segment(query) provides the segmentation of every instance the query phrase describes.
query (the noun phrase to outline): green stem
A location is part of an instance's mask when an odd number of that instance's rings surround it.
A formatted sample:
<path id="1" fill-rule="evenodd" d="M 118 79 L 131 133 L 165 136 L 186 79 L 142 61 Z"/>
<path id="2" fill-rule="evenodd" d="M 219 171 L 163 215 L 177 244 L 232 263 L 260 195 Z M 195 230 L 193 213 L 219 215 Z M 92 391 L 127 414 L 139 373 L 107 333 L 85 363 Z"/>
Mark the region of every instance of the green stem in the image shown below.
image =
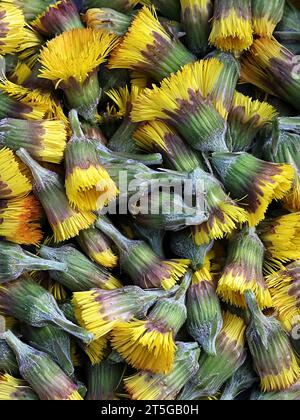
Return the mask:
<path id="1" fill-rule="evenodd" d="M 52 321 L 54 324 L 61 328 L 65 331 L 74 336 L 82 341 L 86 344 L 90 344 L 93 340 L 93 335 L 86 330 L 73 323 L 62 317 L 55 317 Z"/>

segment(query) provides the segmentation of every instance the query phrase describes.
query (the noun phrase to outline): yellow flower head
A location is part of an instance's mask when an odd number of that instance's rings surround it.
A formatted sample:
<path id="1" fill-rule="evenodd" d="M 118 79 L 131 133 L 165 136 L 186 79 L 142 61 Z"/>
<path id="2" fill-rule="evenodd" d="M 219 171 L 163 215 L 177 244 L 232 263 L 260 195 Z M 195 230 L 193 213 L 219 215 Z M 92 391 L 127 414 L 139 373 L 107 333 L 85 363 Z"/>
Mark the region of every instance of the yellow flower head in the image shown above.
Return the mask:
<path id="1" fill-rule="evenodd" d="M 37 245 L 42 238 L 42 234 L 39 222 L 41 216 L 40 205 L 33 195 L 29 195 L 28 197 L 16 198 L 8 200 L 0 200 L 0 236 L 4 237 L 9 241 L 19 244 L 30 245 Z"/>
<path id="2" fill-rule="evenodd" d="M 261 308 L 272 307 L 272 300 L 269 292 L 263 277 L 263 270 L 264 248 L 262 243 L 254 231 L 246 229 L 232 238 L 230 245 L 226 265 L 222 276 L 218 284 L 217 293 L 224 301 L 239 307 L 246 308 L 246 302 L 243 294 L 248 290 L 253 291 Z"/>
<path id="3" fill-rule="evenodd" d="M 264 219 L 266 211 L 273 200 L 280 200 L 291 190 L 294 174 L 292 166 L 287 164 L 276 164 L 263 161 L 247 153 L 231 153 L 223 154 L 215 153 L 212 158 L 214 167 L 219 174 L 223 182 L 234 198 L 239 199 L 247 211 L 249 224 L 251 227 L 255 227 Z"/>
<path id="4" fill-rule="evenodd" d="M 261 102 L 258 100 L 254 100 L 250 97 L 244 95 L 238 92 L 235 92 L 231 112 L 234 112 L 235 108 L 241 108 L 243 116 L 241 120 L 243 124 L 248 125 L 251 121 L 255 128 L 261 128 L 267 123 L 271 121 L 277 114 L 276 109 L 267 102 Z"/>
<path id="5" fill-rule="evenodd" d="M 19 165 L 12 151 L 3 147 L 0 151 L 0 199 L 8 199 L 20 197 L 25 196 L 32 190 L 32 186 L 28 179 L 21 173 Z"/>
<path id="6" fill-rule="evenodd" d="M 278 267 L 287 262 L 300 259 L 300 212 L 292 213 L 278 217 L 274 219 L 265 220 L 259 225 L 258 230 L 260 237 L 264 244 L 266 249 L 266 264 L 268 268 Z"/>
<path id="7" fill-rule="evenodd" d="M 7 3 L 3 0 L 0 5 L 0 55 L 12 54 L 18 52 L 21 45 L 22 45 L 25 35 L 25 21 L 23 13 L 21 9 L 12 4 Z"/>
<path id="8" fill-rule="evenodd" d="M 160 120 L 171 123 L 193 148 L 204 151 L 208 151 L 213 149 L 226 150 L 227 147 L 224 139 L 226 111 L 222 103 L 215 94 L 215 87 L 224 66 L 217 58 L 211 58 L 206 60 L 201 60 L 191 64 L 187 64 L 183 69 L 163 80 L 160 87 L 153 85 L 152 89 L 146 89 L 139 96 L 133 105 L 133 109 L 131 116 L 133 122 L 138 122 Z"/>
<path id="9" fill-rule="evenodd" d="M 59 0 L 49 6 L 30 23 L 32 27 L 43 35 L 49 38 L 65 31 L 70 31 L 70 30 L 83 27 L 77 8 L 73 1 L 65 0 Z"/>
<path id="10" fill-rule="evenodd" d="M 132 109 L 132 104 L 135 102 L 142 90 L 136 86 L 131 86 L 131 92 L 126 84 L 126 87 L 117 89 L 112 89 L 105 93 L 114 103 L 118 107 L 117 117 L 123 118 L 131 113 Z"/>
<path id="11" fill-rule="evenodd" d="M 21 379 L 14 378 L 14 377 L 7 373 L 3 374 L 0 374 L 0 400 L 4 401 L 5 400 L 34 400 L 38 400 L 38 396 L 34 392 L 27 382 Z"/>
<path id="12" fill-rule="evenodd" d="M 277 317 L 287 331 L 290 333 L 295 326 L 299 325 L 300 316 L 299 299 L 299 282 L 300 278 L 299 261 L 291 264 L 285 268 L 272 274 L 267 277 L 267 282 L 273 301 L 274 306 L 277 311 Z"/>
<path id="13" fill-rule="evenodd" d="M 193 227 L 193 232 L 195 243 L 200 246 L 214 239 L 221 239 L 232 232 L 242 224 L 247 221 L 247 215 L 246 211 L 230 198 L 224 191 L 221 185 L 214 177 L 207 175 L 205 179 L 206 203 L 209 216 L 209 220 L 201 225 Z"/>
<path id="14" fill-rule="evenodd" d="M 118 322 L 114 328 L 112 334 L 112 345 L 122 356 L 125 360 L 137 369 L 148 370 L 155 373 L 167 374 L 172 369 L 174 361 L 176 346 L 173 337 L 173 332 L 170 330 L 165 330 L 154 325 L 149 321 L 136 321 L 127 322 Z"/>
<path id="15" fill-rule="evenodd" d="M 57 87 L 62 83 L 67 85 L 74 80 L 82 85 L 92 72 L 93 73 L 100 65 L 105 62 L 107 56 L 115 46 L 117 42 L 117 37 L 104 31 L 97 31 L 87 27 L 82 29 L 76 29 L 65 32 L 48 42 L 41 52 L 40 60 L 42 67 L 40 77 L 53 81 Z"/>
<path id="16" fill-rule="evenodd" d="M 211 44 L 224 51 L 229 51 L 237 54 L 251 47 L 253 40 L 253 32 L 251 18 L 250 2 L 242 0 L 243 1 L 233 2 L 230 0 L 216 0 L 214 8 L 214 14 L 212 30 L 209 40 Z"/>
<path id="17" fill-rule="evenodd" d="M 39 57 L 40 50 L 45 41 L 38 33 L 30 28 L 25 28 L 24 33 L 24 39 L 20 47 L 20 51 L 19 56 L 20 60 L 24 62 L 26 65 L 32 69 L 38 61 Z"/>
<path id="18" fill-rule="evenodd" d="M 275 29 L 277 25 L 281 20 L 283 16 L 284 8 L 285 4 L 284 0 L 270 0 L 266 2 L 263 2 L 259 0 L 252 0 L 252 18 L 254 33 L 260 37 L 271 38 Z"/>
<path id="19" fill-rule="evenodd" d="M 25 118 L 27 119 L 41 120 L 44 119 L 55 119 L 63 121 L 66 127 L 69 127 L 69 122 L 62 109 L 61 105 L 56 101 L 52 97 L 51 93 L 46 93 L 41 91 L 37 89 L 30 89 L 13 83 L 7 79 L 3 79 L 0 84 L 0 90 L 7 94 L 11 98 L 31 108 L 32 112 L 28 114 L 27 118 L 25 112 Z"/>
<path id="20" fill-rule="evenodd" d="M 91 344 L 85 346 L 84 349 L 85 352 L 89 358 L 92 365 L 94 365 L 102 362 L 107 353 L 108 341 L 107 337 L 104 336 L 94 340 Z"/>
<path id="21" fill-rule="evenodd" d="M 170 73 L 177 71 L 182 66 L 189 62 L 194 61 L 194 56 L 177 40 L 173 40 L 161 24 L 153 11 L 149 8 L 145 6 L 138 13 L 128 31 L 118 46 L 113 52 L 109 62 L 109 68 L 124 68 L 148 73 L 156 79 L 160 80 L 170 75 Z"/>

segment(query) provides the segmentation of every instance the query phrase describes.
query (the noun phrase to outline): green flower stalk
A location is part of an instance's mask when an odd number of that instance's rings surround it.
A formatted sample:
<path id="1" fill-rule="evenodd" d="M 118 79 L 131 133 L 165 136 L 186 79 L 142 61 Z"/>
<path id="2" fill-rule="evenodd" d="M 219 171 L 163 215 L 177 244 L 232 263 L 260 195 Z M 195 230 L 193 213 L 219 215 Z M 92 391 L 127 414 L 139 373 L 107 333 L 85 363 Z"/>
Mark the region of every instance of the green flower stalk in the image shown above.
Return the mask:
<path id="1" fill-rule="evenodd" d="M 0 284 L 5 283 L 18 278 L 24 273 L 27 273 L 33 271 L 41 271 L 54 269 L 61 272 L 66 270 L 66 265 L 62 263 L 58 263 L 47 259 L 43 259 L 22 249 L 23 248 L 19 246 L 5 241 L 0 241 L 0 256 L 1 260 L 0 275 Z"/>
<path id="2" fill-rule="evenodd" d="M 283 0 L 271 0 L 267 2 L 263 2 L 258 0 L 252 0 L 252 17 L 254 33 L 261 37 L 271 38 L 275 29 L 276 25 L 280 22 L 283 16 L 285 1 Z"/>
<path id="3" fill-rule="evenodd" d="M 5 401 L 18 401 L 39 400 L 38 396 L 32 389 L 27 382 L 21 379 L 18 379 L 12 376 L 8 373 L 0 374 L 0 400 Z"/>
<path id="4" fill-rule="evenodd" d="M 134 222 L 132 226 L 134 231 L 137 235 L 137 236 L 143 240 L 148 243 L 148 244 L 157 255 L 162 258 L 165 258 L 164 243 L 166 232 L 162 230 L 153 229 L 142 226 L 138 223 Z"/>
<path id="5" fill-rule="evenodd" d="M 110 8 L 93 8 L 86 11 L 84 18 L 84 20 L 87 26 L 88 27 L 99 30 L 104 30 L 108 32 L 119 36 L 123 36 L 127 31 L 130 26 L 133 19 L 133 16 L 118 12 L 117 10 Z"/>
<path id="6" fill-rule="evenodd" d="M 170 246 L 173 253 L 177 256 L 181 258 L 188 257 L 191 261 L 191 268 L 195 271 L 199 270 L 205 265 L 206 261 L 207 254 L 212 250 L 213 246 L 213 240 L 207 243 L 200 246 L 196 245 L 192 235 L 190 229 L 185 229 L 171 234 L 171 241 Z"/>
<path id="7" fill-rule="evenodd" d="M 28 344 L 36 349 L 48 354 L 51 358 L 68 376 L 72 376 L 74 372 L 74 367 L 71 359 L 70 344 L 71 343 L 69 334 L 55 325 L 47 325 L 38 329 L 25 324 L 22 327 L 22 333 Z"/>
<path id="8" fill-rule="evenodd" d="M 216 356 L 202 354 L 199 361 L 199 369 L 195 376 L 189 381 L 183 390 L 179 398 L 181 400 L 196 400 L 200 398 L 209 397 L 216 395 L 223 385 L 245 362 L 247 354 L 245 346 L 245 334 L 246 326 L 244 320 L 228 312 L 224 314 L 223 322 L 223 328 L 216 342 Z"/>
<path id="9" fill-rule="evenodd" d="M 61 369 L 48 355 L 33 348 L 25 344 L 21 341 L 10 331 L 5 333 L 5 339 L 15 354 L 18 361 L 20 372 L 22 376 L 30 385 L 37 394 L 41 400 L 82 400 L 82 398 L 78 392 L 77 386 Z"/>
<path id="10" fill-rule="evenodd" d="M 244 152 L 238 153 L 214 153 L 212 157 L 212 163 L 215 170 L 233 198 L 240 200 L 247 212 L 247 218 L 250 226 L 255 227 L 264 219 L 266 211 L 273 200 L 279 200 L 289 193 L 292 186 L 292 182 L 294 173 L 292 166 L 285 164 L 277 164 L 271 163 L 258 159 L 254 156 Z"/>
<path id="11" fill-rule="evenodd" d="M 291 165 L 294 169 L 294 175 L 293 186 L 290 192 L 284 197 L 283 201 L 286 207 L 291 211 L 296 212 L 300 211 L 300 117 L 278 117 L 273 122 L 272 126 L 263 133 L 264 137 L 263 152 L 265 158 L 269 161 L 276 163 L 286 163 Z"/>
<path id="12" fill-rule="evenodd" d="M 169 34 L 150 9 L 144 6 L 136 15 L 128 31 L 118 45 L 113 51 L 109 61 L 109 69 L 122 68 L 145 73 L 159 82 L 164 78 L 177 71 L 186 64 L 195 61 L 195 57 L 180 41 Z"/>
<path id="13" fill-rule="evenodd" d="M 291 401 L 300 400 L 300 383 L 299 380 L 296 384 L 289 388 L 282 391 L 278 391 L 263 393 L 258 391 L 254 391 L 251 396 L 251 400 L 255 400 L 268 401 L 272 400 L 279 401 L 285 400 L 286 401 Z"/>
<path id="14" fill-rule="evenodd" d="M 60 273 L 53 270 L 50 271 L 50 275 L 52 279 L 58 282 L 73 292 L 84 291 L 94 288 L 99 288 L 107 290 L 111 290 L 121 287 L 120 281 L 104 268 L 97 265 L 74 247 L 69 245 L 66 245 L 59 248 L 53 248 L 42 245 L 40 249 L 40 255 L 45 256 L 54 261 L 63 262 L 67 268 L 63 274 Z"/>
<path id="15" fill-rule="evenodd" d="M 29 121 L 18 119 L 7 118 L 0 121 L 0 146 L 4 146 L 16 151 L 23 147 L 36 159 L 42 161 L 59 164 L 63 160 L 64 152 L 67 142 L 67 132 L 66 127 L 63 121 Z"/>
<path id="16" fill-rule="evenodd" d="M 74 293 L 72 302 L 75 310 L 75 315 L 79 324 L 93 334 L 96 340 L 106 335 L 111 332 L 116 324 L 120 321 L 128 322 L 135 319 L 143 319 L 146 315 L 148 311 L 160 298 L 168 296 L 174 292 L 165 292 L 161 290 L 151 290 L 147 291 L 135 286 L 126 286 L 126 287 L 111 291 L 106 291 L 99 289 L 95 289 L 88 291 Z"/>
<path id="17" fill-rule="evenodd" d="M 242 80 L 252 84 L 258 87 L 267 93 L 277 96 L 289 103 L 298 110 L 300 109 L 300 86 L 299 67 L 297 58 L 287 49 L 274 39 L 262 38 L 258 38 L 254 42 L 250 50 L 243 56 L 241 64 L 242 72 L 241 71 Z"/>
<path id="18" fill-rule="evenodd" d="M 118 400 L 117 391 L 121 383 L 124 372 L 124 364 L 116 362 L 110 357 L 101 363 L 94 365 L 89 365 L 87 374 L 88 378 L 87 380 L 88 384 L 88 391 L 86 399 L 94 401 L 109 401 Z"/>
<path id="19" fill-rule="evenodd" d="M 246 308 L 246 302 L 244 296 L 245 292 L 249 290 L 253 291 L 261 308 L 271 308 L 273 304 L 272 299 L 263 275 L 263 267 L 265 251 L 263 244 L 253 228 L 245 228 L 234 236 L 233 236 L 230 242 L 226 264 L 221 278 L 218 284 L 217 293 L 225 302 L 241 308 Z"/>
<path id="20" fill-rule="evenodd" d="M 145 227 L 159 230 L 162 229 L 170 231 L 177 231 L 188 226 L 196 226 L 207 222 L 208 216 L 205 210 L 196 206 L 193 207 L 184 201 L 181 195 L 165 191 L 154 191 L 148 195 L 150 196 L 144 195 L 137 207 L 135 202 L 129 202 L 129 209 L 139 224 Z M 199 202 L 199 206 L 203 204 Z"/>
<path id="21" fill-rule="evenodd" d="M 0 362 L 0 372 L 7 373 L 18 376 L 19 372 L 17 361 L 14 354 L 4 339 L 0 339 L 0 355 L 1 353 Z"/>
<path id="22" fill-rule="evenodd" d="M 226 384 L 221 396 L 220 400 L 231 401 L 236 399 L 239 395 L 248 390 L 252 388 L 253 385 L 257 382 L 257 378 L 252 368 L 250 361 L 246 361 L 244 365 L 234 373 L 234 375 L 230 378 Z"/>
<path id="23" fill-rule="evenodd" d="M 29 277 L 23 277 L 16 281 L 10 282 L 0 287 L 0 310 L 6 315 L 12 316 L 21 321 L 25 322 L 34 327 L 40 328 L 49 325 L 55 325 L 86 343 L 90 343 L 94 338 L 90 333 L 67 320 L 59 308 L 53 296 Z"/>
<path id="24" fill-rule="evenodd" d="M 192 273 L 188 271 L 174 297 L 166 297 L 159 300 L 149 313 L 146 319 L 142 320 L 120 321 L 114 326 L 112 333 L 112 347 L 131 365 L 137 369 L 150 371 L 157 374 L 167 374 L 172 371 L 177 347 L 175 341 L 176 336 L 187 319 L 187 312 L 185 304 L 186 293 L 191 281 Z"/>
<path id="25" fill-rule="evenodd" d="M 227 141 L 229 149 L 234 152 L 247 151 L 253 146 L 253 142 L 256 136 L 265 126 L 270 125 L 277 114 L 275 108 L 266 102 L 261 102 L 253 99 L 238 92 L 235 92 L 232 105 L 228 117 L 228 122 Z"/>
<path id="26" fill-rule="evenodd" d="M 111 241 L 100 231 L 93 227 L 86 230 L 81 231 L 78 237 L 77 236 L 77 241 L 81 248 L 90 259 L 99 265 L 108 268 L 115 268 L 118 264 L 118 257 L 113 250 Z"/>
<path id="27" fill-rule="evenodd" d="M 96 146 L 100 163 L 104 166 L 111 163 L 115 163 L 120 165 L 125 164 L 127 165 L 131 163 L 135 163 L 140 164 L 151 167 L 152 166 L 157 166 L 163 163 L 162 155 L 160 153 L 144 154 L 125 152 L 119 152 L 113 151 L 101 144 L 97 143 Z"/>
<path id="28" fill-rule="evenodd" d="M 81 21 L 79 13 L 75 4 L 72 0 L 60 0 L 52 4 L 34 19 L 31 23 L 31 25 L 34 29 L 47 38 L 51 38 L 64 32 L 79 28 L 85 27 Z"/>
<path id="29" fill-rule="evenodd" d="M 158 374 L 153 374 L 147 371 L 142 371 L 130 377 L 124 379 L 125 388 L 133 400 L 174 400 L 191 376 L 194 376 L 199 368 L 198 361 L 200 354 L 200 350 L 196 343 L 189 343 L 177 342 L 176 344 L 177 348 L 175 356 L 174 365 L 170 373 L 166 375 Z"/>
<path id="30" fill-rule="evenodd" d="M 195 272 L 193 276 L 192 283 L 187 293 L 187 299 L 186 304 L 188 317 L 187 318 L 187 329 L 189 333 L 201 346 L 208 355 L 215 356 L 217 355 L 216 343 L 223 326 L 223 320 L 220 302 L 216 293 L 216 285 L 208 269 L 204 265 L 204 267 Z"/>
<path id="31" fill-rule="evenodd" d="M 94 214 L 90 212 L 73 209 L 69 203 L 65 191 L 65 189 L 60 177 L 56 173 L 46 169 L 39 165 L 29 154 L 25 149 L 20 149 L 17 154 L 30 170 L 33 176 L 33 191 L 41 203 L 44 209 L 50 224 L 54 233 L 54 238 L 55 242 L 62 242 L 78 235 L 81 230 L 89 228 L 95 220 Z"/>
<path id="32" fill-rule="evenodd" d="M 282 391 L 295 384 L 300 379 L 300 368 L 288 337 L 277 320 L 272 317 L 266 317 L 259 308 L 254 296 L 253 292 L 248 291 L 245 295 L 247 302 L 248 308 L 251 314 L 251 322 L 247 329 L 246 333 L 248 344 L 254 363 L 254 367 L 260 378 L 261 389 L 263 392 Z"/>
<path id="33" fill-rule="evenodd" d="M 96 227 L 113 240 L 119 250 L 120 256 L 120 266 L 130 277 L 134 284 L 142 288 L 158 288 L 162 287 L 167 290 L 171 289 L 175 285 L 177 281 L 183 277 L 187 270 L 189 264 L 189 260 L 164 260 L 154 253 L 154 252 L 146 242 L 142 241 L 129 240 L 118 231 L 107 219 L 100 217 L 96 223 Z"/>
<path id="34" fill-rule="evenodd" d="M 210 22 L 213 14 L 213 4 L 211 0 L 180 0 L 182 12 L 181 18 L 186 36 L 185 41 L 189 49 L 197 56 L 204 56 L 208 49 L 208 41 L 211 28 Z"/>

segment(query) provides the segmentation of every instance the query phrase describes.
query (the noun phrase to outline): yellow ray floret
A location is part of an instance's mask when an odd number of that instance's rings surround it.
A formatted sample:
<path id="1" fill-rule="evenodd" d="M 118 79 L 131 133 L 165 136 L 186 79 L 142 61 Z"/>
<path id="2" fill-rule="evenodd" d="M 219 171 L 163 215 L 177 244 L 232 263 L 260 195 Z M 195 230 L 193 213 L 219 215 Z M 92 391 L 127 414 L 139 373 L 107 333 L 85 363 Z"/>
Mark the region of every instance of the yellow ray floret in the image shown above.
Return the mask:
<path id="1" fill-rule="evenodd" d="M 294 260 L 300 259 L 300 212 L 284 215 L 272 220 L 267 220 L 262 223 L 260 236 L 267 250 L 267 258 L 284 263 Z"/>
<path id="2" fill-rule="evenodd" d="M 224 66 L 220 61 L 215 58 L 211 58 L 206 60 L 201 60 L 194 63 L 185 65 L 183 69 L 163 80 L 160 87 L 153 85 L 153 89 L 147 89 L 138 97 L 133 106 L 133 110 L 131 115 L 133 122 L 151 121 L 157 119 L 168 120 L 169 117 L 168 112 L 175 112 L 179 110 L 181 106 L 180 101 L 187 101 L 191 100 L 191 94 L 199 94 L 204 99 L 210 97 L 212 94 L 216 83 Z M 216 100 L 214 105 L 217 107 Z"/>
<path id="3" fill-rule="evenodd" d="M 222 16 L 214 19 L 211 34 L 209 40 L 211 44 L 222 50 L 237 53 L 241 52 L 250 48 L 253 42 L 253 32 L 251 19 L 244 18 L 238 14 L 236 10 L 231 10 L 226 16 Z"/>
<path id="4" fill-rule="evenodd" d="M 100 210 L 119 194 L 118 188 L 105 169 L 99 165 L 98 167 L 91 165 L 88 169 L 84 169 L 76 167 L 66 178 L 66 191 L 70 203 L 81 210 L 89 210 L 93 211 Z"/>
<path id="5" fill-rule="evenodd" d="M 150 152 L 156 149 L 160 149 L 168 153 L 168 149 L 165 143 L 165 139 L 168 135 L 172 136 L 176 135 L 176 131 L 163 122 L 156 121 L 152 121 L 145 124 L 137 129 L 134 134 L 133 138 L 139 147 L 144 150 Z"/>
<path id="6" fill-rule="evenodd" d="M 252 278 L 248 278 L 247 275 L 237 271 L 237 268 L 233 268 L 232 270 L 225 270 L 225 272 L 219 281 L 217 291 L 218 295 L 226 302 L 238 307 L 245 308 L 247 307 L 246 302 L 244 295 L 245 292 L 251 290 L 253 291 L 257 299 L 259 306 L 263 309 L 267 308 L 271 308 L 273 305 L 272 299 L 269 290 L 261 284 L 260 279 Z M 245 274 L 247 271 L 245 268 Z"/>
<path id="7" fill-rule="evenodd" d="M 33 195 L 28 195 L 30 196 L 5 200 L 0 200 L 0 236 L 4 237 L 8 240 L 14 243 L 28 245 L 36 245 L 41 241 L 42 237 L 41 227 L 39 221 L 41 214 L 39 202 L 35 198 Z"/>
<path id="8" fill-rule="evenodd" d="M 298 274 L 295 275 L 291 267 L 291 272 L 288 266 L 287 268 L 279 271 L 268 276 L 266 279 L 273 301 L 275 307 L 277 311 L 277 317 L 287 331 L 291 332 L 293 328 L 299 324 L 300 318 L 300 312 L 299 303 L 297 282 L 299 278 Z"/>
<path id="9" fill-rule="evenodd" d="M 65 32 L 48 42 L 41 52 L 40 60 L 42 67 L 40 77 L 51 80 L 58 86 L 61 82 L 67 82 L 74 79 L 82 85 L 92 72 L 101 64 L 105 61 L 107 56 L 115 46 L 117 42 L 117 37 L 104 31 L 100 31 L 89 28 L 77 29 Z"/>
<path id="10" fill-rule="evenodd" d="M 229 312 L 227 312 L 223 314 L 223 325 L 222 332 L 231 342 L 235 343 L 236 346 L 243 347 L 245 346 L 246 337 L 245 336 L 247 326 L 244 320 L 238 316 L 235 315 Z"/>
<path id="11" fill-rule="evenodd" d="M 97 339 L 96 339 L 89 345 L 84 348 L 85 353 L 86 353 L 90 360 L 93 366 L 94 365 L 100 363 L 104 358 L 106 354 L 106 350 L 108 345 L 108 341 L 107 337 L 101 337 Z"/>
<path id="12" fill-rule="evenodd" d="M 294 168 L 294 177 L 292 189 L 290 191 L 283 199 L 283 203 L 285 207 L 286 208 L 291 211 L 296 212 L 300 211 L 300 174 L 298 170 L 299 169 Z"/>
<path id="13" fill-rule="evenodd" d="M 116 325 L 118 318 L 114 317 L 109 318 L 105 313 L 102 317 L 101 308 L 101 303 L 97 299 L 97 295 L 92 289 L 91 291 L 81 292 L 74 293 L 73 300 L 73 304 L 75 308 L 75 314 L 77 319 L 80 324 L 94 335 L 95 339 L 98 339 L 102 337 L 107 335 L 113 328 Z"/>
<path id="14" fill-rule="evenodd" d="M 267 392 L 284 390 L 290 388 L 300 377 L 300 368 L 297 361 L 296 357 L 293 353 L 290 361 L 290 367 L 288 368 L 282 367 L 281 370 L 279 365 L 278 367 L 281 371 L 277 374 L 265 376 L 261 378 L 261 388 L 263 392 Z"/>
<path id="15" fill-rule="evenodd" d="M 32 189 L 32 186 L 28 179 L 22 174 L 20 170 L 19 165 L 12 151 L 3 147 L 0 151 L 0 199 L 3 199 L 20 197 L 27 195 Z"/>
<path id="16" fill-rule="evenodd" d="M 166 374 L 170 372 L 173 366 L 176 348 L 172 331 L 164 331 L 147 321 L 133 321 L 131 322 L 118 322 L 114 328 L 112 334 L 112 345 L 114 349 L 118 351 L 127 362 L 137 369 L 149 370 L 155 373 L 159 373 Z"/>
<path id="17" fill-rule="evenodd" d="M 148 63 L 147 57 L 143 54 L 149 49 L 154 48 L 157 39 L 161 38 L 166 42 L 171 44 L 171 40 L 170 36 L 158 20 L 154 11 L 147 7 L 144 7 L 135 18 L 132 24 L 119 45 L 113 52 L 109 61 L 109 68 L 126 68 L 134 70 L 143 65 Z"/>
<path id="18" fill-rule="evenodd" d="M 277 173 L 272 174 L 267 172 L 262 172 L 257 182 L 257 205 L 255 211 L 248 211 L 248 218 L 250 227 L 254 227 L 258 225 L 265 217 L 265 215 L 270 204 L 274 200 L 280 200 L 284 198 L 286 194 L 288 194 L 291 189 L 293 181 L 294 175 L 294 171 L 292 166 L 288 164 L 283 164 L 279 165 L 274 164 L 278 167 Z"/>
<path id="19" fill-rule="evenodd" d="M 69 128 L 69 122 L 63 111 L 62 106 L 52 98 L 51 93 L 43 92 L 37 89 L 32 90 L 28 88 L 13 83 L 7 79 L 3 79 L 0 84 L 0 89 L 4 92 L 10 97 L 20 102 L 25 105 L 32 107 L 37 114 L 35 118 L 30 118 L 33 119 L 41 120 L 45 118 L 50 120 L 53 119 L 60 120 L 64 122 L 66 127 Z"/>
<path id="20" fill-rule="evenodd" d="M 30 76 L 32 74 L 32 70 L 31 69 L 26 63 L 19 61 L 9 76 L 10 80 L 18 85 L 22 85 Z"/>
<path id="21" fill-rule="evenodd" d="M 253 121 L 255 127 L 261 127 L 272 120 L 277 114 L 276 110 L 273 106 L 266 102 L 262 102 L 258 100 L 254 100 L 250 97 L 244 95 L 236 91 L 233 100 L 232 109 L 242 107 L 244 113 L 242 123 L 246 124 L 251 121 Z"/>
<path id="22" fill-rule="evenodd" d="M 55 243 L 62 242 L 75 237 L 79 234 L 80 231 L 88 228 L 96 221 L 96 217 L 93 213 L 87 212 L 75 212 L 74 210 L 74 214 L 68 217 L 64 220 L 55 224 L 52 224 L 52 227 L 54 235 L 54 239 Z"/>
<path id="23" fill-rule="evenodd" d="M 32 390 L 29 386 L 27 382 L 21 379 L 15 378 L 7 373 L 3 374 L 0 374 L 0 400 L 4 401 L 11 400 L 17 400 L 22 399 L 22 395 L 26 395 L 26 392 L 31 393 L 34 395 Z"/>
<path id="24" fill-rule="evenodd" d="M 227 235 L 231 233 L 236 229 L 242 224 L 248 221 L 248 216 L 246 211 L 237 205 L 229 199 L 226 201 L 217 203 L 216 207 L 211 209 L 211 215 L 208 222 L 206 222 L 194 228 L 194 234 L 193 234 L 196 245 L 200 246 L 208 242 L 213 239 L 221 239 Z"/>
<path id="25" fill-rule="evenodd" d="M 106 91 L 107 96 L 114 102 L 118 109 L 117 117 L 124 117 L 130 112 L 132 108 L 132 104 L 138 97 L 142 90 L 136 86 L 132 86 L 130 92 L 128 86 L 117 89 L 112 89 L 107 92 Z"/>
<path id="26" fill-rule="evenodd" d="M 0 54 L 2 55 L 11 54 L 17 52 L 22 44 L 25 36 L 25 19 L 22 10 L 15 6 L 16 5 L 5 3 L 7 2 L 2 1 L 0 5 Z"/>
<path id="27" fill-rule="evenodd" d="M 97 263 L 107 268 L 113 268 L 117 266 L 118 262 L 118 256 L 114 253 L 112 249 L 109 248 L 105 250 L 100 252 L 91 252 L 90 254 L 90 258 Z"/>

